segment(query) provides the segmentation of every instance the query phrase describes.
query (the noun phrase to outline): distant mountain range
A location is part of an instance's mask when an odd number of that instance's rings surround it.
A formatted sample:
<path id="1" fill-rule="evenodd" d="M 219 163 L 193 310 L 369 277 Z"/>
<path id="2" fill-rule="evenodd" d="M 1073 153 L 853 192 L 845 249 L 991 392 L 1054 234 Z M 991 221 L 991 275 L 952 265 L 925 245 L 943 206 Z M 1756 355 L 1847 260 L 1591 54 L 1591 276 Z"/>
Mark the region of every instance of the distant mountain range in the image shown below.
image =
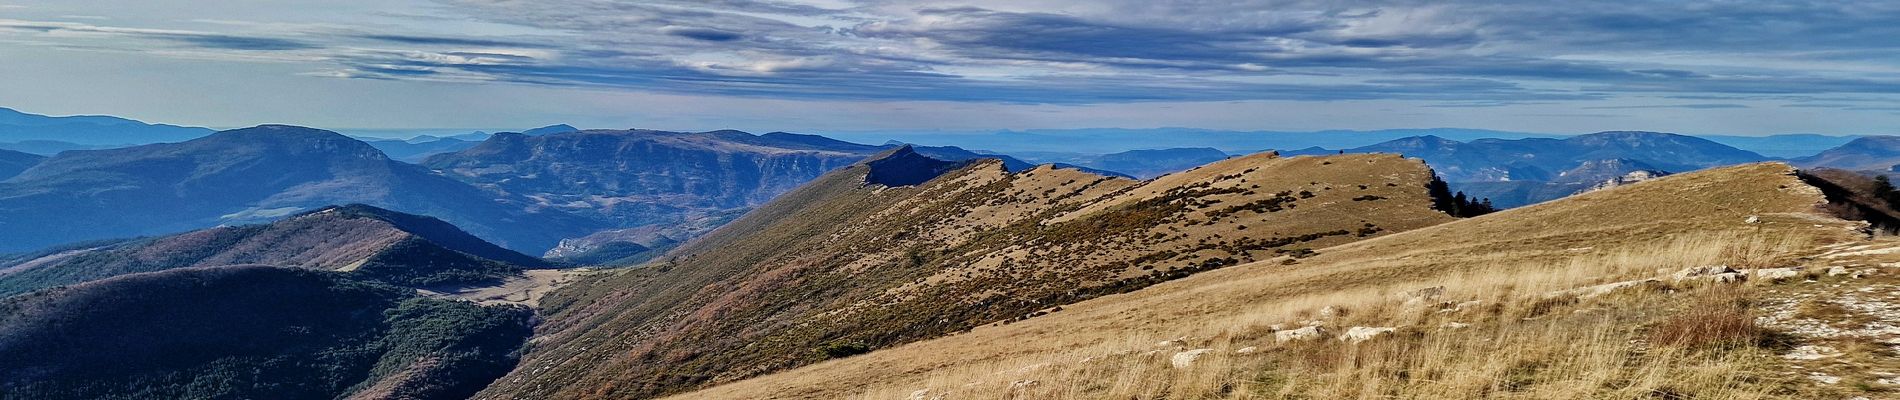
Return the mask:
<path id="1" fill-rule="evenodd" d="M 676 132 L 645 130 L 581 130 L 565 124 L 499 134 L 467 133 L 396 140 L 356 140 L 323 130 L 273 125 L 203 135 L 203 129 L 145 124 L 113 117 L 48 117 L 7 110 L 0 122 L 12 126 L 90 126 L 119 133 L 94 136 L 145 141 L 192 137 L 184 142 L 119 147 L 38 140 L 12 143 L 42 155 L 0 150 L 0 251 L 26 251 L 67 242 L 168 234 L 221 225 L 257 223 L 328 205 L 358 203 L 441 218 L 507 248 L 577 262 L 630 262 L 661 253 L 829 171 L 908 142 L 865 145 L 822 136 L 778 132 L 756 135 L 738 131 Z M 1789 160 L 1800 166 L 1887 171 L 1900 162 L 1894 138 L 1787 135 L 1760 138 L 1716 136 L 1711 139 L 1651 132 L 1608 132 L 1570 137 L 1465 129 L 1287 132 L 1239 132 L 1185 129 L 1079 129 L 943 135 L 891 134 L 911 141 L 975 144 L 989 150 L 914 145 L 916 153 L 948 161 L 998 157 L 1010 171 L 1024 171 L 1044 162 L 1080 168 L 1099 174 L 1152 178 L 1227 158 L 1237 148 L 1288 148 L 1304 144 L 1367 143 L 1342 150 L 1353 153 L 1395 153 L 1422 158 L 1457 189 L 1507 207 L 1535 203 L 1601 187 L 1710 167 L 1772 159 L 1723 142 L 1781 149 L 1843 144 L 1824 152 Z M 1307 147 L 1281 151 L 1286 155 L 1337 153 L 1334 147 Z M 993 150 L 1056 149 L 1061 151 L 1021 151 L 1022 160 Z M 0 129 L 0 142 L 31 137 Z"/>
<path id="2" fill-rule="evenodd" d="M 637 239 L 619 235 L 594 236 L 565 242 L 555 256 L 573 257 L 612 245 L 622 253 L 636 247 L 652 248 L 657 243 L 689 239 L 822 174 L 898 146 L 856 144 L 818 136 L 776 132 L 758 135 L 738 131 L 678 132 L 644 130 L 585 130 L 537 135 L 504 132 L 468 149 L 426 157 L 420 164 L 489 190 L 533 199 L 539 206 L 586 217 L 616 228 L 616 232 L 667 230 L 665 241 L 650 237 Z M 916 151 L 950 160 L 996 157 L 1018 171 L 1033 165 L 1007 156 L 984 155 L 953 147 L 918 147 Z"/>
<path id="3" fill-rule="evenodd" d="M 1900 136 L 1872 136 L 1859 138 L 1837 147 L 1806 157 L 1794 158 L 1789 162 L 1802 167 L 1826 167 L 1859 171 L 1900 172 Z"/>
<path id="4" fill-rule="evenodd" d="M 1213 148 L 1202 147 L 1198 148 L 1174 148 L 1133 150 L 1107 154 L 1094 154 L 1059 152 L 1031 152 L 1015 154 L 1026 160 L 1037 163 L 1052 163 L 1078 166 L 1100 171 L 1111 171 L 1141 179 L 1146 179 L 1184 170 L 1227 158 L 1229 154 Z"/>
<path id="5" fill-rule="evenodd" d="M 1095 154 L 1106 154 L 1137 150 L 1204 147 L 1235 154 L 1244 154 L 1271 149 L 1283 150 L 1316 147 L 1336 148 L 1362 146 L 1406 137 L 1432 135 L 1462 140 L 1492 138 L 1563 137 L 1556 135 L 1488 130 L 1447 128 L 1362 131 L 1337 130 L 1317 131 L 1234 131 L 1184 128 L 1126 129 L 1106 128 L 1088 129 L 1046 129 L 1011 131 L 957 132 L 833 132 L 825 135 L 845 140 L 870 143 L 892 140 L 908 143 L 954 146 L 1010 153 L 1051 152 Z"/>
<path id="6" fill-rule="evenodd" d="M 666 241 L 640 240 L 647 244 L 684 241 L 821 174 L 894 147 L 855 144 L 812 135 L 781 133 L 754 135 L 745 132 L 571 131 L 566 125 L 539 129 L 540 135 L 502 133 L 458 151 L 427 156 L 420 166 L 393 160 L 372 145 L 327 131 L 280 124 L 220 132 L 190 141 L 87 151 L 68 151 L 49 158 L 20 153 L 0 153 L 7 177 L 0 187 L 0 251 L 26 251 L 69 242 L 175 233 L 214 226 L 262 222 L 328 205 L 358 203 L 441 218 L 507 248 L 538 254 L 560 246 L 568 255 L 584 253 L 606 245 L 625 251 L 629 242 L 610 235 L 557 246 L 563 240 L 657 225 L 668 225 Z M 1007 156 L 989 156 L 951 147 L 917 147 L 917 151 L 952 160 L 995 157 L 1017 171 L 1033 165 Z M 458 139 L 439 139 L 412 145 L 457 144 Z"/>
<path id="7" fill-rule="evenodd" d="M 1433 136 L 1410 137 L 1372 145 L 1340 150 L 1303 149 L 1290 154 L 1365 153 L 1393 153 L 1424 159 L 1446 181 L 1459 190 L 1476 197 L 1487 198 L 1499 207 L 1513 207 L 1555 199 L 1590 189 L 1621 184 L 1641 179 L 1707 168 L 1769 160 L 1761 155 L 1692 136 L 1654 132 L 1616 131 L 1575 136 L 1566 138 L 1480 139 L 1464 142 Z"/>
<path id="8" fill-rule="evenodd" d="M 1796 158 L 1815 154 L 1821 151 L 1840 146 L 1863 136 L 1859 135 L 1836 136 L 1812 134 L 1782 134 L 1765 136 L 1701 135 L 1695 136 L 1726 145 L 1753 152 L 1769 157 L 1784 158 Z"/>
<path id="9" fill-rule="evenodd" d="M 86 145 L 121 145 L 184 141 L 211 134 L 213 129 L 146 123 L 129 119 L 106 116 L 76 116 L 56 117 L 25 113 L 6 108 L 0 108 L 0 142 L 41 141 L 55 141 Z"/>
<path id="10" fill-rule="evenodd" d="M 592 221 L 556 211 L 544 211 L 530 199 L 482 190 L 421 167 L 391 160 L 371 146 L 332 132 L 300 127 L 271 125 L 222 132 L 190 141 L 104 150 L 64 152 L 0 182 L 0 251 L 19 251 L 76 241 L 173 233 L 213 226 L 261 222 L 333 204 L 360 203 L 441 218 L 506 247 L 537 253 L 564 239 L 604 228 Z"/>
<path id="11" fill-rule="evenodd" d="M 386 139 L 361 139 L 366 143 L 380 150 L 390 158 L 406 162 L 414 163 L 432 155 L 459 151 L 480 144 L 481 140 L 472 141 L 454 138 L 434 138 L 420 141 L 413 139 L 408 140 Z"/>

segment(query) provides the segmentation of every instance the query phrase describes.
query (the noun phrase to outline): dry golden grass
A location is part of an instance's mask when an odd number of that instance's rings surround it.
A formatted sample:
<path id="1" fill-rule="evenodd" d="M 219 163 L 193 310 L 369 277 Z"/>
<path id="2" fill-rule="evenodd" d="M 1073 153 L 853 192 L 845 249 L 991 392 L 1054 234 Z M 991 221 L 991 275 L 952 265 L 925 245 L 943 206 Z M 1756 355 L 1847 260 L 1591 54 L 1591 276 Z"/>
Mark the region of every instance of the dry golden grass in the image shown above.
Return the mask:
<path id="1" fill-rule="evenodd" d="M 1817 246 L 1859 239 L 1854 224 L 1813 214 L 1821 193 L 1797 181 L 1784 164 L 1758 164 L 1686 174 L 1327 249 L 1290 267 L 1269 261 L 1216 270 L 1134 292 L 1068 305 L 1062 312 L 720 386 L 682 396 L 697 398 L 906 398 L 915 394 L 953 398 L 1675 398 L 1749 399 L 1803 394 L 1800 383 L 1756 373 L 1777 362 L 1771 350 L 1753 346 L 1673 345 L 1738 339 L 1752 335 L 1746 308 L 1732 307 L 1738 293 L 1712 289 L 1713 284 L 1645 285 L 1596 297 L 1587 291 L 1555 292 L 1662 275 L 1688 267 L 1725 264 L 1739 268 L 1782 266 L 1814 253 Z M 1318 318 L 1337 332 L 1352 326 L 1401 327 L 1395 334 L 1355 345 L 1332 340 L 1277 346 L 1269 328 Z M 1440 305 L 1408 309 L 1398 294 L 1432 286 L 1446 287 L 1441 300 L 1464 304 L 1464 311 L 1439 313 Z M 1189 368 L 1173 369 L 1168 358 L 1177 351 L 1197 348 L 1212 349 Z M 1322 319 L 1318 310 L 1329 306 L 1349 310 L 1344 316 Z M 1681 328 L 1699 321 L 1733 324 L 1721 329 Z M 1157 342 L 1184 337 L 1185 347 L 1157 347 Z M 1234 354 L 1242 347 L 1258 347 L 1254 354 Z M 1461 329 L 1444 327 L 1451 322 L 1471 325 Z M 1726 299 L 1708 303 L 1689 301 L 1702 298 Z M 1660 336 L 1672 345 L 1650 344 Z"/>
<path id="2" fill-rule="evenodd" d="M 1284 158 L 1263 154 L 1219 162 L 1188 173 L 1144 183 L 1047 167 L 1011 174 L 997 162 L 979 162 L 913 187 L 865 186 L 868 167 L 843 169 L 792 193 L 643 269 L 576 282 L 541 301 L 549 321 L 515 373 L 490 387 L 483 398 L 634 398 L 681 392 L 853 354 L 948 335 L 996 322 L 1029 319 L 1076 301 L 1133 290 L 1207 270 L 1383 236 L 1454 220 L 1432 209 L 1427 187 L 1432 173 L 1422 162 L 1388 154 Z M 1097 210 L 1068 218 L 1075 209 Z"/>

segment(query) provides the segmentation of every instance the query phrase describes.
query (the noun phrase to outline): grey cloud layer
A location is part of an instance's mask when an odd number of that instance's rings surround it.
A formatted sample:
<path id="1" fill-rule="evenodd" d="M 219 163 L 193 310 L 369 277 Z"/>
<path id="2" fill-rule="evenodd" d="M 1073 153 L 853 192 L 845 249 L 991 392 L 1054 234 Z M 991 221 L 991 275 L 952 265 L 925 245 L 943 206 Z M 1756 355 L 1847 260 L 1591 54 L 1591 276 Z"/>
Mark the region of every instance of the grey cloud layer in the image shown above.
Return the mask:
<path id="1" fill-rule="evenodd" d="M 207 51 L 289 53 L 320 61 L 324 75 L 350 78 L 487 82 L 618 88 L 678 93 L 797 98 L 1062 103 L 1198 100 L 1345 100 L 1390 99 L 1447 101 L 1440 107 L 1482 107 L 1633 96 L 1725 96 L 1799 103 L 1798 96 L 1862 95 L 1882 99 L 1900 93 L 1900 40 L 1900 4 L 1877 2 L 1688 1 L 1468 2 L 1151 1 L 1119 0 L 1088 2 L 1000 1 L 945 5 L 873 0 L 821 5 L 784 1 L 439 0 L 445 17 L 528 28 L 539 34 L 502 37 L 433 35 L 375 27 L 289 32 L 182 31 L 96 26 L 66 22 L 0 21 L 0 29 L 44 36 L 54 33 L 131 36 Z M 1732 108 L 1733 104 L 1704 103 L 1653 107 Z"/>

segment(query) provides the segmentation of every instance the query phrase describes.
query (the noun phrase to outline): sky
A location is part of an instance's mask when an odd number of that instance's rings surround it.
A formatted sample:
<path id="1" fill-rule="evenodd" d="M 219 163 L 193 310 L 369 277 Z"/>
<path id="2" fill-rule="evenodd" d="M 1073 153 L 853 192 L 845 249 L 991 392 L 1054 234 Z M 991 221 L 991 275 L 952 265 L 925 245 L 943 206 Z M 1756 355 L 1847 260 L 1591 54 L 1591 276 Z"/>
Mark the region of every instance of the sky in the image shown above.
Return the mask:
<path id="1" fill-rule="evenodd" d="M 333 129 L 501 129 L 567 123 L 582 127 L 815 132 L 1184 127 L 1238 130 L 1296 130 L 1452 127 L 1555 133 L 1630 129 L 1709 134 L 1900 134 L 1900 15 L 1898 1 L 1326 1 L 984 0 L 953 2 L 870 0 L 761 1 L 757 0 L 323 0 L 0 0 L 0 106 L 50 115 L 109 114 L 156 122 L 217 127 L 286 123 Z"/>

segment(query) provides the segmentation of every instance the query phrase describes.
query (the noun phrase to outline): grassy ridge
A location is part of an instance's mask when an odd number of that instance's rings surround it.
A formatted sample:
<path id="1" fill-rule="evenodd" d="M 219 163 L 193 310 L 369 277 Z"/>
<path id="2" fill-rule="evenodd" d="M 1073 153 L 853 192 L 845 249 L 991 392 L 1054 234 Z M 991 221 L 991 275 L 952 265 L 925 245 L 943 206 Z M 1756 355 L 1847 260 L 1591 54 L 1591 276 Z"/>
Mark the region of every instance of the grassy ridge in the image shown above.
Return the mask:
<path id="1" fill-rule="evenodd" d="M 861 165 L 824 177 L 648 267 L 564 288 L 543 302 L 551 313 L 545 338 L 512 377 L 483 393 L 488 396 L 606 398 L 653 396 L 722 382 L 1058 311 L 1055 306 L 1136 289 L 1199 272 L 1284 255 L 1311 256 L 1314 249 L 1439 223 L 1452 218 L 1431 209 L 1430 170 L 1420 163 L 1388 155 L 1282 158 L 1264 154 L 1226 161 L 1148 183 L 1047 167 L 1010 174 L 996 162 L 978 162 L 916 186 L 866 184 L 873 165 Z"/>
<path id="2" fill-rule="evenodd" d="M 1105 297 L 1063 306 L 1063 311 L 685 394 L 683 398 L 1757 398 L 1800 382 L 1763 378 L 1761 366 L 1776 359 L 1772 348 L 1699 344 L 1754 341 L 1746 326 L 1712 322 L 1750 320 L 1746 288 L 1740 294 L 1711 291 L 1696 284 L 1638 284 L 1606 296 L 1587 296 L 1574 289 L 1661 276 L 1692 266 L 1781 267 L 1813 256 L 1816 246 L 1861 239 L 1860 225 L 1818 213 L 1822 191 L 1802 183 L 1786 165 L 1759 164 L 1696 172 L 1319 250 L 1319 254 L 1288 266 L 1271 260 L 1202 273 L 1118 296 Z M 1276 344 L 1275 332 L 1315 322 L 1333 330 L 1326 341 Z M 1355 346 L 1329 338 L 1353 327 L 1397 327 L 1389 336 Z M 1205 357 L 1187 367 L 1173 367 L 1173 354 L 1206 348 Z M 1408 309 L 1407 294 L 1435 286 L 1444 293 Z M 1741 326 L 1742 329 L 1678 329 L 1669 327 Z"/>

